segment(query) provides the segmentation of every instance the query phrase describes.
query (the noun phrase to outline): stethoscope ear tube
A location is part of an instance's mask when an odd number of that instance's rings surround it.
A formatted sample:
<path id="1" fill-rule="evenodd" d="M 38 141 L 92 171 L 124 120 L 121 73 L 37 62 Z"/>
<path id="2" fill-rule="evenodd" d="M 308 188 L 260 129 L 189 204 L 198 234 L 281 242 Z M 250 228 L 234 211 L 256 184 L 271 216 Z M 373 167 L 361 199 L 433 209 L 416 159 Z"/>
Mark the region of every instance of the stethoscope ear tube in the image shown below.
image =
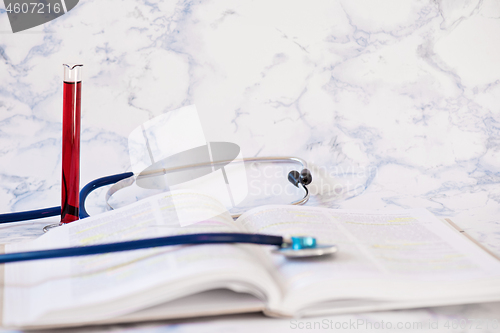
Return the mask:
<path id="1" fill-rule="evenodd" d="M 290 171 L 287 178 L 293 185 L 304 190 L 304 196 L 301 198 L 289 203 L 291 205 L 304 205 L 309 199 L 309 192 L 306 186 L 312 182 L 312 177 L 311 173 L 307 168 L 307 164 L 305 160 L 297 157 L 287 157 L 271 156 L 269 157 L 258 157 L 239 159 L 234 159 L 233 162 L 238 162 L 242 163 L 249 162 L 267 162 L 286 163 L 291 162 L 301 165 L 301 171 Z M 109 209 L 114 209 L 109 200 L 113 195 L 115 193 L 125 188 L 133 185 L 140 176 L 136 176 L 125 177 L 111 186 L 111 187 L 106 194 L 106 202 Z M 217 164 L 232 162 L 223 160 L 225 161 L 220 161 L 187 165 L 165 169 L 150 170 L 148 175 L 156 174 L 161 175 L 170 172 L 186 168 L 192 168 L 210 164 L 211 163 Z M 240 212 L 236 214 L 231 214 L 232 218 L 235 219 L 242 215 Z M 83 201 L 81 200 L 79 205 L 84 206 Z"/>
<path id="2" fill-rule="evenodd" d="M 87 184 L 80 192 L 79 198 L 80 204 L 80 211 L 79 215 L 80 219 L 90 217 L 85 208 L 85 202 L 87 197 L 91 192 L 100 187 L 114 184 L 121 180 L 134 176 L 134 173 L 130 172 L 125 172 L 127 173 L 118 174 L 97 179 Z"/>

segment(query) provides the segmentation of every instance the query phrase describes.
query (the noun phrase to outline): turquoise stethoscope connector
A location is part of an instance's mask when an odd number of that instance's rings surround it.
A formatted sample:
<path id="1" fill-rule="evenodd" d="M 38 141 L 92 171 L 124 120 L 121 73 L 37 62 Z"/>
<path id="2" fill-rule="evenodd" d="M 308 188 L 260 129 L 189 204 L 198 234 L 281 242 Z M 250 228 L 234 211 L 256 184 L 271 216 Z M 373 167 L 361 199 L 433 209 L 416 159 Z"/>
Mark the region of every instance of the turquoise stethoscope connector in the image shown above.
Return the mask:
<path id="1" fill-rule="evenodd" d="M 312 237 L 306 236 L 302 237 L 296 236 L 292 236 L 291 238 L 291 242 L 292 242 L 291 246 L 293 250 L 297 250 L 311 248 L 315 248 L 316 246 L 316 239 Z"/>

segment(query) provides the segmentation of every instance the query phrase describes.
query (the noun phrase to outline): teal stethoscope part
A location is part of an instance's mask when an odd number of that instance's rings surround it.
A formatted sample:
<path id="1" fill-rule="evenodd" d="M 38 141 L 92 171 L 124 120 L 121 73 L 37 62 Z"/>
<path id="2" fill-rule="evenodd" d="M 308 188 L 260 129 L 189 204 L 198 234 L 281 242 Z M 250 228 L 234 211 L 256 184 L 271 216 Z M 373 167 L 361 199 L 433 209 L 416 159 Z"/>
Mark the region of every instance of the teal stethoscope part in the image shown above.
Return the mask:
<path id="1" fill-rule="evenodd" d="M 306 236 L 307 237 L 291 237 L 292 244 L 291 245 L 292 249 L 297 250 L 305 248 L 312 248 L 316 247 L 316 240 L 315 238 Z"/>

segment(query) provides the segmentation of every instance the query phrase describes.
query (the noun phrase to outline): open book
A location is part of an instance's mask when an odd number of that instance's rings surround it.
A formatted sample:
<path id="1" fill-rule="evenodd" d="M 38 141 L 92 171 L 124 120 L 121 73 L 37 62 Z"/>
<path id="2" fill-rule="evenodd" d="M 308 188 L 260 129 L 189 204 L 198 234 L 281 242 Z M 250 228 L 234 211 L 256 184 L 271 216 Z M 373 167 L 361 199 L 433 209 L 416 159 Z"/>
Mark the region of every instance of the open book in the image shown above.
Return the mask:
<path id="1" fill-rule="evenodd" d="M 271 253 L 272 246 L 229 244 L 164 247 L 108 254 L 7 264 L 2 266 L 3 278 L 0 311 L 3 327 L 24 328 L 69 326 L 151 320 L 261 311 L 270 316 L 309 316 L 348 312 L 407 308 L 500 300 L 500 262 L 425 210 L 376 211 L 340 210 L 299 206 L 264 206 L 249 211 L 235 221 L 226 212 L 199 223 L 180 226 L 173 217 L 174 212 L 167 194 L 159 194 L 123 208 L 56 228 L 31 242 L 7 245 L 4 251 L 9 252 L 86 245 L 168 235 L 205 232 L 242 232 L 284 235 L 309 235 L 317 237 L 319 242 L 338 245 L 338 253 L 327 257 L 292 260 Z M 177 195 L 184 204 L 177 205 L 177 209 L 195 213 L 220 212 L 220 204 L 211 198 L 185 191 Z"/>

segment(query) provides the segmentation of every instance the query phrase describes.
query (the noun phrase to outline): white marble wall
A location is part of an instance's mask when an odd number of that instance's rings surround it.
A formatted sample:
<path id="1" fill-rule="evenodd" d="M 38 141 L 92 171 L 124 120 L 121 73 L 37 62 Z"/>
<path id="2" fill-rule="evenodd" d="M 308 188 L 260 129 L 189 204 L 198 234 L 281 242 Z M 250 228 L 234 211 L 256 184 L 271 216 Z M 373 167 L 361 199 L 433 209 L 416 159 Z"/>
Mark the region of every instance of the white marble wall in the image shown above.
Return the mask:
<path id="1" fill-rule="evenodd" d="M 316 169 L 312 203 L 339 208 L 370 208 L 385 209 L 424 207 L 439 216 L 448 216 L 495 252 L 500 253 L 500 3 L 495 0 L 387 1 L 238 1 L 81 0 L 77 7 L 58 19 L 25 32 L 11 34 L 6 12 L 0 8 L 0 213 L 59 205 L 61 156 L 62 62 L 84 62 L 82 113 L 81 185 L 97 177 L 130 170 L 126 137 L 135 126 L 163 112 L 194 103 L 198 107 L 207 139 L 237 142 L 246 156 L 296 155 L 307 159 Z M 0 230 L 9 239 L 31 237 L 40 229 L 28 223 L 24 229 L 9 227 Z"/>

